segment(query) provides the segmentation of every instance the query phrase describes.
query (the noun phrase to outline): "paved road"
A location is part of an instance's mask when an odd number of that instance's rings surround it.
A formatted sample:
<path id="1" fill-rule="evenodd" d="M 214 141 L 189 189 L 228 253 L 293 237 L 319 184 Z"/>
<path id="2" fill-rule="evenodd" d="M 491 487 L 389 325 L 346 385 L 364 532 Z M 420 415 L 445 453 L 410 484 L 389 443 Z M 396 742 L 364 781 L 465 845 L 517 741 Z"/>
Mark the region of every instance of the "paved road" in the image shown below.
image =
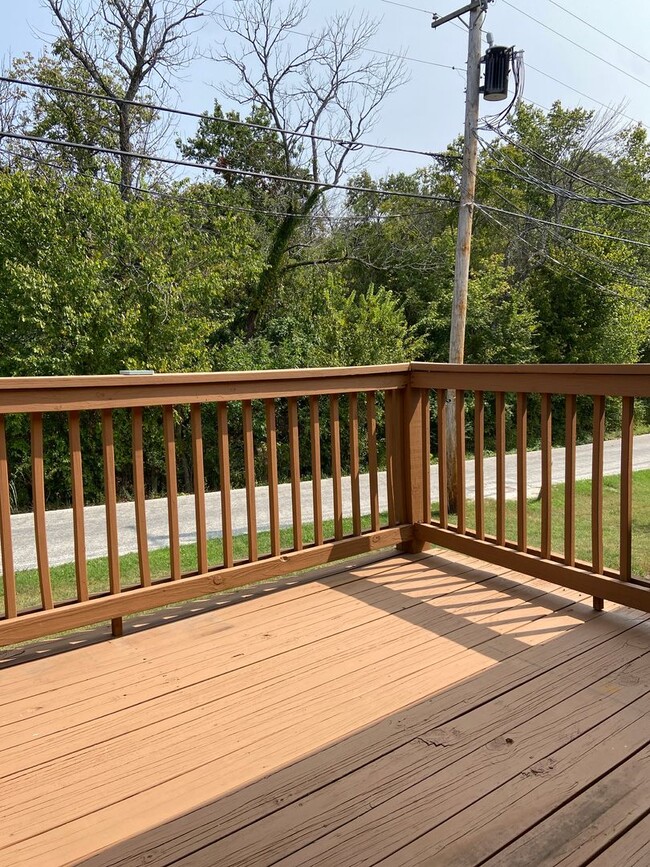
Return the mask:
<path id="1" fill-rule="evenodd" d="M 72 512 L 67 509 L 47 512 L 48 551 L 51 565 L 73 562 Z M 33 520 L 31 513 L 12 516 L 15 569 L 27 569 L 36 567 Z M 107 553 L 105 511 L 103 506 L 92 506 L 85 509 L 87 554 L 88 558 L 103 557 Z M 147 501 L 147 524 L 150 549 L 165 547 L 169 544 L 166 498 Z M 120 554 L 137 551 L 134 510 L 132 503 L 122 503 L 117 506 Z M 194 496 L 188 495 L 179 498 L 179 516 L 181 543 L 195 541 L 194 514 Z M 220 537 L 221 515 L 219 493 L 205 495 L 209 536 Z M 246 507 L 244 490 L 234 490 L 232 494 L 233 528 L 235 534 L 246 533 Z M 541 485 L 541 452 L 528 452 L 528 496 L 537 496 Z M 650 434 L 634 437 L 634 469 L 650 468 Z M 605 442 L 604 467 L 605 476 L 618 474 L 620 465 L 620 439 Z M 269 529 L 268 488 L 260 487 L 255 490 L 259 530 Z M 577 478 L 583 479 L 591 477 L 591 444 L 577 447 Z M 284 484 L 279 487 L 280 517 L 283 526 L 291 526 L 291 505 L 290 484 Z M 506 456 L 506 488 L 509 499 L 516 497 L 516 454 Z M 495 458 L 485 458 L 485 497 L 496 497 Z M 302 482 L 301 489 L 303 521 L 312 521 L 312 497 L 311 482 Z M 553 449 L 553 482 L 563 482 L 565 466 L 563 449 Z M 333 517 L 332 482 L 323 480 L 323 513 L 325 519 Z M 349 477 L 343 479 L 343 506 L 345 515 L 351 516 L 351 493 Z M 468 460 L 466 467 L 466 486 L 468 498 L 472 498 L 474 489 L 474 463 Z M 361 479 L 362 506 L 367 513 L 370 509 L 369 482 L 365 474 Z M 384 472 L 379 477 L 380 506 L 383 511 L 387 508 L 386 480 Z M 431 489 L 433 502 L 438 498 L 437 466 L 431 468 Z"/>

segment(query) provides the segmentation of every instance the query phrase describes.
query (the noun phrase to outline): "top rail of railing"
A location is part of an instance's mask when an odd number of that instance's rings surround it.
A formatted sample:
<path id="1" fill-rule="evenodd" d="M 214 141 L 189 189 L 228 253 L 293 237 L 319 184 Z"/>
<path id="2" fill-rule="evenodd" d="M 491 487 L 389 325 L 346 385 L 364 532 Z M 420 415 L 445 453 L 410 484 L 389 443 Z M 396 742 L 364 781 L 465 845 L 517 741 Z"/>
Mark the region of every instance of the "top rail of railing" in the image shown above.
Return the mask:
<path id="1" fill-rule="evenodd" d="M 352 393 L 368 389 L 383 390 L 403 388 L 408 384 L 410 364 L 398 364 L 340 368 L 267 370 L 243 372 L 196 373 L 175 374 L 0 378 L 0 414 L 31 412 L 65 411 L 223 401 L 264 399 L 278 397 L 297 397 L 333 393 Z"/>
<path id="2" fill-rule="evenodd" d="M 464 390 L 591 395 L 600 395 L 614 397 L 650 397 L 650 364 L 609 365 L 605 364 L 480 365 L 476 364 L 455 365 L 438 363 L 413 362 L 410 366 L 410 381 L 413 386 L 423 388 L 442 388 Z"/>

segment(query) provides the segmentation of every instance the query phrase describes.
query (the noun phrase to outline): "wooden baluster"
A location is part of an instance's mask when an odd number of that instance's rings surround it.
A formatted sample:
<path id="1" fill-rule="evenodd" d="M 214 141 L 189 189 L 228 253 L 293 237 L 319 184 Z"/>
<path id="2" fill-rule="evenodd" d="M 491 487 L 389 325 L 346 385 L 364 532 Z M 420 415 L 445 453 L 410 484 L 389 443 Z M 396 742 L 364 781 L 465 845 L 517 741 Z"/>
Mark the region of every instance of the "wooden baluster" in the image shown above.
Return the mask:
<path id="1" fill-rule="evenodd" d="M 170 570 L 172 580 L 180 580 L 181 576 L 178 503 L 176 453 L 173 406 L 163 406 L 163 428 L 165 456 L 169 536 L 170 546 Z"/>
<path id="2" fill-rule="evenodd" d="M 311 454 L 313 510 L 314 532 L 314 539 L 315 545 L 322 545 L 324 541 L 323 532 L 321 462 L 319 401 L 318 395 L 312 395 L 309 400 L 310 404 L 310 420 Z"/>
<path id="3" fill-rule="evenodd" d="M 527 393 L 517 393 L 517 546 L 519 551 L 526 552 L 528 547 L 527 536 L 527 421 L 528 416 L 527 405 Z"/>
<path id="4" fill-rule="evenodd" d="M 551 536 L 552 530 L 552 403 L 550 394 L 541 394 L 541 417 L 542 453 L 541 458 L 542 462 L 541 471 L 542 482 L 541 499 L 541 556 L 546 559 L 550 557 L 552 542 Z"/>
<path id="5" fill-rule="evenodd" d="M 337 541 L 343 537 L 342 495 L 341 474 L 341 453 L 339 407 L 339 397 L 331 394 L 330 401 L 331 454 L 334 521 L 334 537 Z"/>
<path id="6" fill-rule="evenodd" d="M 254 453 L 252 402 L 246 399 L 242 404 L 244 440 L 244 463 L 246 498 L 248 542 L 248 558 L 252 563 L 258 559 L 256 504 L 255 498 L 256 494 L 255 464 Z"/>
<path id="7" fill-rule="evenodd" d="M 594 397 L 593 418 L 592 475 L 592 501 L 591 505 L 592 531 L 592 568 L 595 574 L 602 574 L 604 566 L 603 557 L 603 466 L 605 422 L 605 400 L 604 396 L 599 395 Z M 604 600 L 599 597 L 593 597 L 593 606 L 596 611 L 604 610 Z"/>
<path id="8" fill-rule="evenodd" d="M 303 550 L 301 502 L 301 486 L 298 415 L 298 407 L 297 398 L 291 396 L 288 400 L 288 410 L 289 432 L 291 488 L 292 511 L 293 545 L 294 550 L 298 551 Z"/>
<path id="9" fill-rule="evenodd" d="M 377 532 L 380 528 L 379 496 L 378 491 L 378 466 L 377 443 L 376 400 L 374 392 L 367 392 L 367 419 L 368 455 L 371 519 L 371 528 L 373 532 Z"/>
<path id="10" fill-rule="evenodd" d="M 506 428 L 505 405 L 505 394 L 498 391 L 495 395 L 496 451 L 496 537 L 498 545 L 505 546 L 506 502 L 505 464 L 506 454 Z"/>
<path id="11" fill-rule="evenodd" d="M 195 508 L 195 521 L 197 545 L 197 569 L 199 574 L 205 574 L 208 570 L 207 535 L 207 527 L 205 493 L 204 459 L 202 429 L 201 404 L 192 404 L 190 410 L 192 442 L 193 484 Z"/>
<path id="12" fill-rule="evenodd" d="M 632 576 L 632 485 L 634 426 L 634 397 L 624 397 L 622 404 L 622 438 L 621 461 L 620 514 L 620 556 L 619 561 L 620 579 L 625 580 L 630 580 Z"/>
<path id="13" fill-rule="evenodd" d="M 43 444 L 43 419 L 41 413 L 32 413 L 31 418 L 32 481 L 34 523 L 37 560 L 42 604 L 44 609 L 53 609 L 53 601 L 48 556 L 46 529 L 44 479 Z"/>
<path id="14" fill-rule="evenodd" d="M 73 531 L 77 596 L 78 601 L 87 601 L 89 597 L 85 539 L 84 512 L 84 496 L 80 428 L 80 412 L 73 411 L 68 414 L 69 428 L 69 438 L 73 524 Z"/>
<path id="15" fill-rule="evenodd" d="M 405 495 L 403 523 L 414 525 L 427 523 L 426 516 L 427 495 L 425 491 L 427 485 L 426 480 L 429 461 L 428 448 L 425 444 L 426 438 L 426 420 L 428 416 L 428 390 L 407 386 L 402 394 L 403 424 L 402 430 L 405 477 Z M 397 545 L 400 550 L 415 553 L 424 550 L 428 544 L 414 538 Z"/>
<path id="16" fill-rule="evenodd" d="M 446 434 L 447 427 L 446 422 L 446 390 L 437 390 L 437 397 L 438 458 L 439 509 L 439 523 L 441 528 L 446 529 L 448 526 L 448 505 L 447 482 Z"/>
<path id="17" fill-rule="evenodd" d="M 423 519 L 425 523 L 431 524 L 431 441 L 430 418 L 430 393 L 427 389 L 421 404 L 422 410 L 422 438 L 423 488 Z"/>
<path id="18" fill-rule="evenodd" d="M 577 426 L 576 395 L 567 395 L 565 399 L 566 432 L 565 437 L 565 492 L 564 515 L 564 563 L 569 566 L 575 566 L 575 514 L 576 468 L 576 442 Z"/>
<path id="19" fill-rule="evenodd" d="M 110 595 L 116 595 L 121 592 L 121 585 L 117 522 L 114 439 L 112 411 L 105 408 L 102 412 L 102 439 L 104 472 L 105 506 L 107 534 L 109 585 Z M 112 635 L 117 638 L 122 635 L 123 626 L 122 617 L 111 619 Z"/>
<path id="20" fill-rule="evenodd" d="M 4 602 L 4 613 L 6 618 L 13 618 L 17 616 L 17 600 L 11 526 L 11 505 L 9 483 L 9 472 L 6 439 L 6 430 L 5 417 L 0 414 L 0 544 L 2 559 Z"/>
<path id="21" fill-rule="evenodd" d="M 485 537 L 484 514 L 484 396 L 482 391 L 475 391 L 474 427 L 475 476 L 475 520 L 476 538 L 482 541 Z"/>
<path id="22" fill-rule="evenodd" d="M 398 525 L 406 522 L 405 458 L 404 454 L 406 445 L 404 439 L 404 430 L 403 426 L 405 389 L 393 392 L 391 423 L 392 423 L 392 441 L 394 450 L 393 471 L 393 480 L 395 515 L 395 520 Z"/>
<path id="23" fill-rule="evenodd" d="M 361 535 L 360 479 L 359 456 L 358 399 L 358 395 L 354 393 L 349 395 L 349 426 L 350 460 L 353 536 Z"/>
<path id="24" fill-rule="evenodd" d="M 222 538 L 224 565 L 227 569 L 232 567 L 234 562 L 232 524 L 230 480 L 229 439 L 228 426 L 228 403 L 218 403 L 217 408 L 217 413 L 219 448 L 220 488 L 222 527 Z"/>
<path id="25" fill-rule="evenodd" d="M 457 531 L 463 535 L 466 531 L 466 510 L 465 506 L 466 502 L 465 487 L 465 423 L 464 390 L 456 390 L 455 410 L 456 428 L 457 458 Z"/>
<path id="26" fill-rule="evenodd" d="M 388 526 L 393 526 L 396 522 L 395 495 L 395 473 L 394 450 L 394 432 L 392 423 L 394 391 L 385 391 L 384 396 L 384 405 L 385 409 L 384 418 L 385 442 L 386 456 L 386 478 L 387 494 L 388 516 Z"/>
<path id="27" fill-rule="evenodd" d="M 269 496 L 271 551 L 272 556 L 279 556 L 281 552 L 280 523 L 279 516 L 278 476 L 277 457 L 277 439 L 276 424 L 275 403 L 274 399 L 266 399 L 265 404 L 267 443 L 267 477 Z"/>
<path id="28" fill-rule="evenodd" d="M 143 445 L 143 408 L 135 407 L 132 411 L 132 440 L 133 464 L 134 504 L 140 580 L 141 586 L 151 586 L 151 576 L 148 552 L 148 538 L 147 533 Z"/>

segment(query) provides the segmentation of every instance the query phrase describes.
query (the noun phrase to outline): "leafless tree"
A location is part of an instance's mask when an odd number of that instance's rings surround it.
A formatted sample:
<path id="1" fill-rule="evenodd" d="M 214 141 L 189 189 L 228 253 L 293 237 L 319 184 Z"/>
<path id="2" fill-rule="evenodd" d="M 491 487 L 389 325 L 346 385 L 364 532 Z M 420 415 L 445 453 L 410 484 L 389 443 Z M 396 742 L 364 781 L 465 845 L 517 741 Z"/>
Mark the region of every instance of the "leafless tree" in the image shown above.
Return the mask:
<path id="1" fill-rule="evenodd" d="M 133 149 L 132 108 L 129 103 L 135 100 L 143 100 L 161 88 L 150 86 L 149 81 L 154 73 L 164 89 L 168 84 L 170 74 L 186 65 L 191 58 L 190 39 L 193 23 L 206 14 L 207 0 L 44 0 L 45 5 L 50 8 L 62 42 L 73 57 L 79 62 L 102 93 L 116 100 L 119 149 L 123 152 L 120 161 L 120 186 L 122 197 L 127 198 L 134 179 L 136 160 L 130 153 Z"/>
<path id="2" fill-rule="evenodd" d="M 317 33 L 305 34 L 296 30 L 305 22 L 308 10 L 307 0 L 291 0 L 284 5 L 278 0 L 241 0 L 236 7 L 236 15 L 221 14 L 220 21 L 229 35 L 213 58 L 227 65 L 234 74 L 230 84 L 221 88 L 225 96 L 241 105 L 263 106 L 271 117 L 282 141 L 285 175 L 305 179 L 317 184 L 288 187 L 287 214 L 274 234 L 268 255 L 267 266 L 259 282 L 249 317 L 248 330 L 252 331 L 266 300 L 272 296 L 280 278 L 286 253 L 296 230 L 321 201 L 328 186 L 339 183 L 345 172 L 353 170 L 359 141 L 371 129 L 386 98 L 407 79 L 402 58 L 369 52 L 369 44 L 377 32 L 378 22 L 364 15 L 356 18 L 353 13 L 335 14 Z"/>

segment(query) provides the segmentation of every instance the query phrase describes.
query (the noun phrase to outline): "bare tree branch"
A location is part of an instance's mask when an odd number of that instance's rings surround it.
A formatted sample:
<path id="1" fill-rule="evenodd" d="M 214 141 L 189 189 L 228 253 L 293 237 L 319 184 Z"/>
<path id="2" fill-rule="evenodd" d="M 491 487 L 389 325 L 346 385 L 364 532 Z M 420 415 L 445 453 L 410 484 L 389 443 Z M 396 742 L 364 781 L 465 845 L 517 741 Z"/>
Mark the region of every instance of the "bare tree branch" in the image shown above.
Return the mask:
<path id="1" fill-rule="evenodd" d="M 45 0 L 60 31 L 60 41 L 82 66 L 96 85 L 109 96 L 117 101 L 119 149 L 125 152 L 120 161 L 120 186 L 123 197 L 127 198 L 136 172 L 136 159 L 129 154 L 133 149 L 133 109 L 125 102 L 137 99 L 147 85 L 147 80 L 155 70 L 165 82 L 165 75 L 186 65 L 191 58 L 189 43 L 192 23 L 205 14 L 206 0 L 89 0 Z"/>
<path id="2" fill-rule="evenodd" d="M 322 199 L 328 185 L 339 182 L 352 161 L 356 143 L 372 126 L 384 101 L 407 79 L 405 65 L 401 58 L 370 59 L 366 50 L 377 31 L 378 23 L 366 15 L 356 16 L 350 12 L 336 14 L 315 34 L 306 34 L 297 29 L 304 23 L 308 12 L 308 0 L 242 0 L 237 5 L 237 15 L 220 15 L 221 24 L 228 35 L 223 46 L 212 55 L 214 60 L 227 66 L 232 74 L 230 84 L 221 87 L 222 94 L 240 104 L 262 106 L 271 117 L 283 146 L 285 175 L 308 178 L 322 185 L 310 191 L 287 190 L 284 207 L 290 214 L 278 227 L 270 247 L 267 267 L 261 277 L 251 307 L 248 328 L 250 334 L 268 297 L 273 296 L 284 269 L 299 267 L 299 263 L 284 264 L 294 233 L 299 232 L 305 221 L 300 218 L 312 212 Z M 336 143 L 306 140 L 291 131 L 335 137 Z"/>

